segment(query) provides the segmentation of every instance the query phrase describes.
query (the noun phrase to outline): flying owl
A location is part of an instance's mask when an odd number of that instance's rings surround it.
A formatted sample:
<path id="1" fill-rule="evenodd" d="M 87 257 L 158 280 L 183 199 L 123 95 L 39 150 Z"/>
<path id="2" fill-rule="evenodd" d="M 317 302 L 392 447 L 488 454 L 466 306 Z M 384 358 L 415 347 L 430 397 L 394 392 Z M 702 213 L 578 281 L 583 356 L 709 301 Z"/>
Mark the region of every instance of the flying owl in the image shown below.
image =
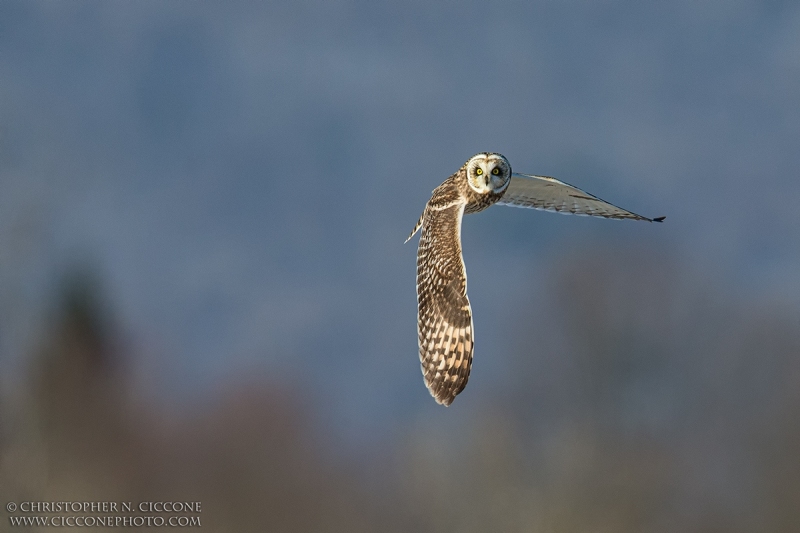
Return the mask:
<path id="1" fill-rule="evenodd" d="M 484 210 L 494 204 L 539 209 L 579 215 L 661 222 L 665 217 L 647 218 L 615 206 L 577 188 L 551 177 L 513 173 L 506 157 L 496 153 L 479 153 L 471 158 L 456 172 L 435 189 L 422 214 L 406 242 L 422 228 L 417 257 L 418 341 L 422 373 L 429 391 L 438 403 L 449 406 L 467 384 L 473 355 L 474 333 L 471 309 L 467 293 L 467 278 L 463 261 L 460 236 L 462 216 Z"/>

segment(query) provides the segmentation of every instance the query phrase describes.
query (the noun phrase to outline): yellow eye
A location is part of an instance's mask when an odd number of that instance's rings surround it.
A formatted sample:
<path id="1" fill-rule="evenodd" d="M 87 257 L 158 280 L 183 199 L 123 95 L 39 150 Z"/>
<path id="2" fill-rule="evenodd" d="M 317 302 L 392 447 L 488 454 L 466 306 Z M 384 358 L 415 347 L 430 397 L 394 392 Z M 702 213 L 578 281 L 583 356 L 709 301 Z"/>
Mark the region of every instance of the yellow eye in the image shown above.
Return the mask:
<path id="1" fill-rule="evenodd" d="M 479 167 L 476 171 L 476 176 L 477 174 L 479 176 L 483 174 L 483 170 L 480 168 Z"/>
<path id="2" fill-rule="evenodd" d="M 491 173 L 494 175 L 499 175 L 500 172 L 498 168 L 494 168 Z"/>

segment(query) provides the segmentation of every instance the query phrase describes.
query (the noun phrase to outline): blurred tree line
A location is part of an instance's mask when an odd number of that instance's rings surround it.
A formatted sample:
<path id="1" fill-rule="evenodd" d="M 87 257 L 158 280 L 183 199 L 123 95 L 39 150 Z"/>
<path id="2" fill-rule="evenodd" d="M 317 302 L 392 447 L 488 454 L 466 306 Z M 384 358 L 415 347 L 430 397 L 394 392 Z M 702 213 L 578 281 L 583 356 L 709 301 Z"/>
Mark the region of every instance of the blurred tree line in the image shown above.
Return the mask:
<path id="1" fill-rule="evenodd" d="M 554 260 L 547 269 L 545 294 L 529 289 L 509 334 L 517 340 L 505 385 L 463 423 L 446 431 L 422 424 L 398 431 L 395 446 L 364 457 L 357 466 L 335 456 L 325 446 L 326 434 L 311 406 L 298 401 L 299 383 L 258 379 L 228 387 L 205 408 L 180 417 L 143 402 L 131 393 L 126 364 L 129 354 L 94 280 L 85 276 L 71 276 L 62 287 L 58 309 L 32 361 L 24 393 L 3 396 L 0 408 L 0 501 L 202 501 L 202 527 L 214 531 L 324 531 L 735 532 L 800 530 L 800 325 L 797 310 L 738 294 L 735 286 L 706 274 L 691 273 L 657 253 L 598 249 Z"/>

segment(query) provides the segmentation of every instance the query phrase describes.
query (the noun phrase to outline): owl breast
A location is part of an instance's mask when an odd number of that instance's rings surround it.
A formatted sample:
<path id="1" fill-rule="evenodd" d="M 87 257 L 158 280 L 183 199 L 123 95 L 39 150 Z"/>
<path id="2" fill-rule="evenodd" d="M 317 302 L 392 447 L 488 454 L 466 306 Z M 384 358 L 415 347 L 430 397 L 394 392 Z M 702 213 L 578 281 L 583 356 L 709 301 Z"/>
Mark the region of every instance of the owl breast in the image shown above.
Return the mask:
<path id="1" fill-rule="evenodd" d="M 465 207 L 464 213 L 467 214 L 477 213 L 489 207 L 498 201 L 503 195 L 505 191 L 497 193 L 492 192 L 485 194 L 479 194 L 472 192 L 468 197 L 468 202 Z"/>

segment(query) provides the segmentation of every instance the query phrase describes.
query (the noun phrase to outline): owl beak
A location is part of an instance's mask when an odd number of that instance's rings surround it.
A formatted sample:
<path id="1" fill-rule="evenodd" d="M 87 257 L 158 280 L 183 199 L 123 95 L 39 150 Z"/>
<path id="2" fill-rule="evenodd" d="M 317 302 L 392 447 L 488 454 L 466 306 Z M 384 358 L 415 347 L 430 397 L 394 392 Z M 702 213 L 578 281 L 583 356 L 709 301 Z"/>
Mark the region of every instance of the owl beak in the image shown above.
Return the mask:
<path id="1" fill-rule="evenodd" d="M 491 181 L 491 188 L 494 190 L 498 190 L 502 187 L 504 183 L 500 176 L 492 176 Z M 488 182 L 487 185 L 488 187 Z"/>

